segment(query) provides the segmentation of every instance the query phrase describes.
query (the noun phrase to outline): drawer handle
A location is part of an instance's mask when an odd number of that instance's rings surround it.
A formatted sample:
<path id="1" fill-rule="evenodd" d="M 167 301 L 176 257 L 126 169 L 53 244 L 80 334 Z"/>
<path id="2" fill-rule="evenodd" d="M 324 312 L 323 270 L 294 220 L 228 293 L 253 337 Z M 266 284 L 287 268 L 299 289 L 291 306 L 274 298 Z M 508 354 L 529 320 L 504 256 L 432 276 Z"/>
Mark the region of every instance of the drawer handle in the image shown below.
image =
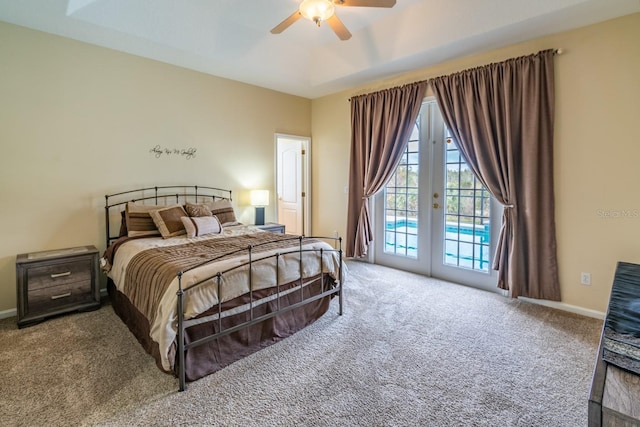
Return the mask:
<path id="1" fill-rule="evenodd" d="M 63 277 L 71 275 L 71 272 L 69 271 L 65 272 L 56 274 L 52 274 L 49 276 L 53 279 L 61 277 Z"/>
<path id="2" fill-rule="evenodd" d="M 51 296 L 51 299 L 54 300 L 71 296 L 71 292 L 66 292 L 68 293 L 57 295 Z"/>

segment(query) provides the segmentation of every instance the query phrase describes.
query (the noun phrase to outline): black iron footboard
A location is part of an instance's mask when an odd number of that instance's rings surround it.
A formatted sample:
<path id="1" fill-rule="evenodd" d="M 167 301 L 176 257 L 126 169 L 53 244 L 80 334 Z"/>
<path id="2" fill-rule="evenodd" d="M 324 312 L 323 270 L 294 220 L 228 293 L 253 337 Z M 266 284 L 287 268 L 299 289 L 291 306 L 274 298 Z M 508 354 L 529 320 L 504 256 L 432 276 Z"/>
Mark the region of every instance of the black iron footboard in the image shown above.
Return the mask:
<path id="1" fill-rule="evenodd" d="M 185 365 L 185 354 L 190 349 L 259 323 L 326 297 L 337 295 L 339 303 L 339 315 L 343 314 L 343 299 L 342 288 L 344 272 L 343 268 L 342 239 L 330 237 L 313 237 L 293 236 L 290 240 L 299 240 L 299 245 L 293 249 L 284 250 L 271 255 L 254 257 L 257 247 L 271 243 L 267 242 L 243 248 L 223 256 L 244 252 L 248 255 L 248 260 L 244 263 L 220 272 L 199 281 L 188 288 L 183 289 L 182 282 L 184 273 L 217 259 L 212 259 L 190 269 L 178 272 L 177 311 L 177 373 L 179 380 L 179 390 L 183 392 L 186 388 Z M 249 292 L 249 300 L 248 307 L 244 307 L 245 312 L 249 312 L 249 320 L 226 328 L 223 327 L 222 321 L 225 316 L 221 301 L 223 276 L 241 269 L 247 269 Z M 259 299 L 254 300 L 253 295 L 254 291 L 253 270 L 255 262 L 274 262 L 276 281 L 273 285 L 276 293 L 269 297 L 271 301 L 276 300 L 277 310 L 270 312 L 254 317 L 254 308 L 265 302 Z M 218 300 L 216 313 L 203 318 L 185 319 L 184 310 L 184 302 L 185 294 L 207 283 L 211 284 L 211 280 L 217 288 Z M 299 272 L 295 286 L 284 291 L 280 290 L 284 284 L 280 282 L 280 260 L 286 256 L 297 256 Z M 322 283 L 320 293 L 305 292 L 306 286 L 316 280 L 318 276 L 304 277 L 303 254 L 312 255 L 319 262 L 320 268 L 319 276 Z M 185 332 L 187 328 L 209 322 L 217 322 L 217 332 L 189 343 L 185 343 Z M 338 257 L 338 272 L 337 277 L 333 277 L 333 286 L 325 287 L 324 276 L 329 273 L 324 270 L 324 257 L 333 257 L 336 253 Z M 304 248 L 304 244 L 311 239 L 334 241 L 339 249 L 320 248 L 316 249 Z M 299 301 L 282 307 L 280 301 L 281 295 L 299 291 Z"/>

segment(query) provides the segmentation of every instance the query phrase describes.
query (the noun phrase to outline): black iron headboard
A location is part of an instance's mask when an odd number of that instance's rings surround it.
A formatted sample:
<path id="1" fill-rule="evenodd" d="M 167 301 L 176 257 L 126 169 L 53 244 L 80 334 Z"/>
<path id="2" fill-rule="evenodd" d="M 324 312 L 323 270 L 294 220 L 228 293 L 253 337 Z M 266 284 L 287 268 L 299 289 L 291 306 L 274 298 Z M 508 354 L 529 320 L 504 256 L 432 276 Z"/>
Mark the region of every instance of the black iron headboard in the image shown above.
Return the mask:
<path id="1" fill-rule="evenodd" d="M 146 204 L 161 205 L 165 205 L 179 203 L 185 204 L 187 202 L 196 203 L 200 203 L 226 199 L 232 201 L 232 191 L 213 187 L 192 185 L 174 185 L 172 186 L 160 186 L 137 189 L 106 195 L 105 197 L 106 244 L 108 248 L 111 241 L 116 240 L 119 236 L 112 236 L 110 232 L 111 213 L 111 209 L 117 208 L 118 214 L 118 224 L 121 220 L 121 212 L 126 206 L 127 202 L 150 202 Z"/>

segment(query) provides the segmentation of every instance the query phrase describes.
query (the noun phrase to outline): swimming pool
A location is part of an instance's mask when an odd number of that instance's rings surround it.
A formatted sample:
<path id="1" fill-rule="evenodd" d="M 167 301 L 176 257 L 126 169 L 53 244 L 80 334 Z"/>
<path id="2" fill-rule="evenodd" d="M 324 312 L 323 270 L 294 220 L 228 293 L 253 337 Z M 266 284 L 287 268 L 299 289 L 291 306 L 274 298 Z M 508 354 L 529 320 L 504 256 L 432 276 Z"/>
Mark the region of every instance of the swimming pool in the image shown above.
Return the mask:
<path id="1" fill-rule="evenodd" d="M 479 225 L 459 223 L 449 223 L 445 224 L 444 264 L 484 271 L 488 271 L 489 260 L 490 224 Z M 418 250 L 417 221 L 413 219 L 403 218 L 386 219 L 385 252 L 417 258 Z"/>

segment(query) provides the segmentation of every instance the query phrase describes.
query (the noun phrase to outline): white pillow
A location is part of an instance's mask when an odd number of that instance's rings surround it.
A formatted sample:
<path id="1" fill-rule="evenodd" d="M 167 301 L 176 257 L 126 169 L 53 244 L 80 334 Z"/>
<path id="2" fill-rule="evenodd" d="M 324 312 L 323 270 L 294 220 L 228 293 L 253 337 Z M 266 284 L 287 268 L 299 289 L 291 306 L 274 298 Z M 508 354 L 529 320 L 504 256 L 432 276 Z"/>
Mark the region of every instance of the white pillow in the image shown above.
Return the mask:
<path id="1" fill-rule="evenodd" d="M 208 234 L 218 234 L 222 232 L 222 227 L 217 217 L 215 216 L 193 217 L 184 217 L 180 217 L 186 231 L 187 236 L 191 238 Z"/>

